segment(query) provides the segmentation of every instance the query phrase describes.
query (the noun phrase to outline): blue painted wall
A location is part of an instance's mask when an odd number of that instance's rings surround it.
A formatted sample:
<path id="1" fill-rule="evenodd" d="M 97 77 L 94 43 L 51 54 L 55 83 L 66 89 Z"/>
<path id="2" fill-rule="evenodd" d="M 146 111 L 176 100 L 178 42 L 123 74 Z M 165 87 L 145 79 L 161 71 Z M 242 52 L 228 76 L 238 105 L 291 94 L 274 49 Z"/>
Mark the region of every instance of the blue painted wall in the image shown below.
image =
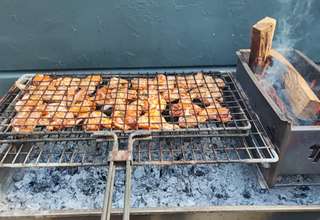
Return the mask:
<path id="1" fill-rule="evenodd" d="M 175 66 L 206 65 L 234 65 L 236 61 L 234 53 L 237 49 L 248 47 L 250 38 L 250 27 L 258 20 L 265 16 L 273 16 L 279 20 L 276 42 L 281 42 L 300 49 L 317 62 L 320 62 L 320 27 L 319 23 L 320 15 L 320 1 L 298 0 L 170 0 L 99 0 L 92 1 L 84 0 L 30 0 L 26 1 L 10 0 L 1 0 L 0 5 L 0 70 L 25 69 L 77 68 L 95 68 Z"/>

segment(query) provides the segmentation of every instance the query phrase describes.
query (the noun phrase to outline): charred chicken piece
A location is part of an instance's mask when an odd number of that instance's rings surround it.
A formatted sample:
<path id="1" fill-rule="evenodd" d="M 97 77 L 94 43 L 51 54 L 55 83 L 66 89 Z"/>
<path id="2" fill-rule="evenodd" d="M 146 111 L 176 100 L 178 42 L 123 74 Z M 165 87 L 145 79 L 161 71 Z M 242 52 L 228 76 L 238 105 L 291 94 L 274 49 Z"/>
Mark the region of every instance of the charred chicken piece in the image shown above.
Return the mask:
<path id="1" fill-rule="evenodd" d="M 94 110 L 95 110 L 96 107 L 94 102 L 88 98 L 81 102 L 78 102 L 72 103 L 69 109 L 69 111 L 73 113 L 73 114 L 77 116 L 77 115 L 81 113 L 90 112 Z"/>
<path id="2" fill-rule="evenodd" d="M 63 117 L 67 111 L 68 113 L 68 110 L 64 102 L 61 103 L 50 103 L 46 105 L 42 112 L 42 116 L 38 124 L 42 126 L 49 126 L 54 117 L 58 118 L 62 115 L 57 114 L 60 112 L 63 113 Z M 62 118 L 61 116 L 60 118 Z"/>
<path id="3" fill-rule="evenodd" d="M 204 81 L 203 73 L 199 72 L 198 73 L 194 75 L 190 75 L 186 76 L 188 87 L 189 89 L 193 89 L 203 85 Z"/>
<path id="4" fill-rule="evenodd" d="M 207 75 L 204 75 L 204 78 L 201 86 L 207 87 L 210 88 L 212 87 L 215 88 L 217 87 L 219 90 L 219 88 L 223 89 L 225 87 L 225 83 L 224 82 L 221 78 Z"/>
<path id="5" fill-rule="evenodd" d="M 212 106 L 208 106 L 199 113 L 199 116 L 201 116 L 205 117 L 210 120 L 214 120 L 225 123 L 231 121 L 232 117 L 228 108 L 224 107 L 222 107 L 219 105 L 213 106 L 215 105 L 210 105 Z"/>
<path id="6" fill-rule="evenodd" d="M 126 131 L 126 130 L 130 130 L 131 128 L 127 123 L 126 125 L 125 119 L 126 121 L 125 116 L 125 111 L 121 111 L 117 110 L 119 111 L 114 111 L 112 115 L 112 125 L 116 128 Z"/>
<path id="7" fill-rule="evenodd" d="M 46 126 L 46 129 L 50 131 L 63 129 L 64 128 L 68 127 L 72 127 L 76 125 L 76 119 L 74 118 L 74 114 L 70 112 L 56 112 L 51 120 L 50 119 L 49 125 Z"/>
<path id="8" fill-rule="evenodd" d="M 104 87 L 99 88 L 96 93 L 96 97 L 95 100 L 98 105 L 111 105 L 115 104 L 116 99 L 119 100 L 123 100 L 123 102 L 128 101 L 133 101 L 137 99 L 137 92 L 136 90 L 128 89 L 128 87 L 126 86 L 119 88 L 115 88 L 111 89 L 106 86 L 102 86 Z"/>
<path id="9" fill-rule="evenodd" d="M 116 99 L 115 102 L 113 109 L 112 117 L 113 121 L 112 119 L 113 126 L 119 129 L 126 130 L 128 130 L 132 128 L 130 126 L 126 124 L 125 120 L 126 112 L 126 100 L 124 99 Z"/>
<path id="10" fill-rule="evenodd" d="M 179 118 L 178 122 L 180 127 L 183 128 L 189 128 L 196 127 L 200 124 L 205 122 L 208 119 L 205 116 L 195 115 L 193 110 L 187 109 L 184 114 L 184 116 L 180 117 Z"/>
<path id="11" fill-rule="evenodd" d="M 218 101 L 222 102 L 223 100 L 221 92 L 219 90 L 217 91 L 211 91 L 207 88 L 203 87 L 199 87 L 201 88 L 196 88 L 190 91 L 191 96 L 196 97 L 196 99 L 198 99 L 204 103 L 202 104 L 209 105 L 210 105 L 217 102 Z"/>
<path id="12" fill-rule="evenodd" d="M 154 80 L 153 79 L 153 84 L 159 92 L 164 92 L 173 89 L 175 85 L 175 79 L 171 77 L 167 77 L 166 75 L 162 74 L 157 74 Z"/>
<path id="13" fill-rule="evenodd" d="M 156 88 L 156 85 L 154 79 L 148 78 L 133 78 L 131 81 L 131 88 L 134 90 L 145 90 L 152 88 Z"/>
<path id="14" fill-rule="evenodd" d="M 140 117 L 139 116 L 138 123 L 138 127 L 142 129 L 156 129 L 156 130 L 161 129 L 170 130 L 179 128 L 177 127 L 179 126 L 172 124 L 168 123 L 161 115 L 159 111 L 155 110 L 151 110 Z"/>
<path id="15" fill-rule="evenodd" d="M 53 79 L 48 75 L 41 74 L 36 74 L 33 78 L 32 80 L 32 84 L 35 85 L 40 85 L 40 84 L 44 86 L 48 86 L 51 82 Z"/>
<path id="16" fill-rule="evenodd" d="M 160 112 L 164 111 L 166 108 L 167 103 L 165 99 L 159 94 L 157 95 L 155 95 L 149 96 L 148 101 L 148 109 L 153 110 L 156 110 Z M 147 110 L 147 109 L 143 109 L 146 110 Z"/>
<path id="17" fill-rule="evenodd" d="M 188 103 L 180 102 L 176 104 L 172 104 L 170 112 L 171 116 L 176 117 L 182 117 L 186 114 L 197 115 L 200 111 L 201 113 L 202 108 L 199 106 L 193 103 Z"/>
<path id="18" fill-rule="evenodd" d="M 111 89 L 118 89 L 124 87 L 128 88 L 128 83 L 130 83 L 126 80 L 121 78 L 116 77 L 112 77 L 109 81 L 107 85 L 108 88 Z"/>
<path id="19" fill-rule="evenodd" d="M 111 94 L 112 89 L 110 89 L 106 86 L 104 86 L 102 87 L 98 89 L 97 88 L 96 94 L 95 101 L 97 105 L 104 105 L 113 104 L 115 103 L 110 103 L 110 100 L 109 100 L 112 93 Z"/>
<path id="20" fill-rule="evenodd" d="M 85 120 L 83 124 L 83 126 L 84 130 L 89 131 L 97 131 L 101 129 L 102 128 L 111 128 L 112 123 L 112 119 L 108 117 L 100 111 L 92 111 Z"/>
<path id="21" fill-rule="evenodd" d="M 79 85 L 80 89 L 85 90 L 88 95 L 90 95 L 95 92 L 97 85 L 99 85 L 102 81 L 102 77 L 99 75 L 90 75 L 85 78 L 81 79 Z"/>
<path id="22" fill-rule="evenodd" d="M 131 128 L 135 128 L 137 124 L 138 118 L 139 118 L 141 114 L 143 109 L 143 105 L 142 105 L 137 101 L 135 101 L 127 105 L 127 107 L 125 115 L 125 124 L 131 127 Z"/>
<path id="23" fill-rule="evenodd" d="M 16 116 L 13 119 L 11 123 L 13 128 L 13 131 L 18 132 L 32 132 L 35 127 L 37 126 L 38 122 L 42 115 L 43 114 L 39 111 L 34 111 L 32 112 L 18 112 Z"/>
<path id="24" fill-rule="evenodd" d="M 43 113 L 42 113 L 45 108 L 45 104 L 41 103 L 31 109 L 23 109 L 16 114 L 11 123 L 12 123 L 13 131 L 20 132 L 31 132 L 38 124 L 42 117 Z"/>
<path id="25" fill-rule="evenodd" d="M 17 112 L 22 111 L 31 111 L 35 106 L 40 105 L 43 103 L 41 99 L 41 96 L 31 96 L 28 94 L 24 96 L 23 96 L 21 100 L 17 101 L 15 105 L 15 109 Z"/>
<path id="26" fill-rule="evenodd" d="M 49 130 L 49 131 L 62 129 L 68 127 L 72 127 L 76 125 L 76 120 L 73 113 L 69 112 L 68 110 L 65 102 L 60 102 L 62 103 L 51 103 L 47 105 L 46 106 L 42 112 L 42 116 L 38 123 L 39 125 L 46 126 L 47 130 Z"/>
<path id="27" fill-rule="evenodd" d="M 163 98 L 168 102 L 173 102 L 178 100 L 182 97 L 186 98 L 190 95 L 189 94 L 186 89 L 182 88 L 178 89 L 180 88 L 172 88 L 174 89 L 164 91 L 163 94 Z"/>
<path id="28" fill-rule="evenodd" d="M 203 83 L 203 74 L 201 73 L 197 73 L 196 75 L 192 75 L 180 76 L 177 77 L 177 82 L 176 86 L 179 88 L 182 88 L 187 90 L 188 91 L 192 89 L 202 85 Z"/>

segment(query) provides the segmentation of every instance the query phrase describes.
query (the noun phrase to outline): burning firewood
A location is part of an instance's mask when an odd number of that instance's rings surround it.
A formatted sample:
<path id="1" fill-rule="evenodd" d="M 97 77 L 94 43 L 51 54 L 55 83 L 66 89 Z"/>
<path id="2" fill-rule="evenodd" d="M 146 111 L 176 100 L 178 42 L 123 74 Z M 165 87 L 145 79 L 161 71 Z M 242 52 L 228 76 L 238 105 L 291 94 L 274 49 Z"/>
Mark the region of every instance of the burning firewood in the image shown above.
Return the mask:
<path id="1" fill-rule="evenodd" d="M 289 100 L 292 107 L 293 113 L 299 117 L 305 119 L 312 119 L 316 117 L 320 108 L 320 100 L 313 91 L 305 80 L 301 75 L 285 57 L 277 51 L 272 49 L 270 55 L 273 62 L 277 62 L 281 65 L 285 72 L 285 74 L 283 74 L 283 78 L 284 86 L 287 91 L 287 95 Z"/>
<path id="2" fill-rule="evenodd" d="M 272 77 L 268 77 L 268 68 L 272 66 L 277 66 L 277 74 L 279 74 L 279 80 L 281 80 L 287 93 L 287 98 L 290 103 L 292 111 L 296 116 L 302 119 L 312 119 L 316 117 L 319 112 L 320 106 L 320 100 L 312 90 L 306 81 L 290 62 L 280 53 L 272 48 L 272 42 L 276 24 L 276 20 L 272 18 L 266 17 L 255 24 L 252 28 L 251 48 L 249 60 L 249 66 L 261 81 L 266 80 Z M 274 82 L 268 82 L 268 87 L 266 91 L 282 111 L 286 111 L 285 105 L 281 99 L 276 93 L 277 92 L 272 84 Z M 267 83 L 262 82 L 263 84 Z"/>

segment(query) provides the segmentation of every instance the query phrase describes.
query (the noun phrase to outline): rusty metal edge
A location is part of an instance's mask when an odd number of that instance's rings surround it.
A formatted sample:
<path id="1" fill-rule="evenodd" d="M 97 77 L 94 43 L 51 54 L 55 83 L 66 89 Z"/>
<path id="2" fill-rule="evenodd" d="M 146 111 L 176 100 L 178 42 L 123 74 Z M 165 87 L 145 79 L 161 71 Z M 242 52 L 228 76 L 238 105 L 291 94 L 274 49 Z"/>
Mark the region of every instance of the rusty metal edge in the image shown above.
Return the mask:
<path id="1" fill-rule="evenodd" d="M 177 214 L 181 213 L 185 214 L 192 213 L 204 213 L 227 212 L 240 212 L 238 213 L 247 212 L 267 212 L 271 213 L 282 212 L 320 212 L 320 205 L 300 205 L 302 206 L 294 205 L 290 206 L 286 205 L 276 205 L 250 206 L 240 205 L 238 206 L 217 206 L 201 207 L 179 208 L 169 208 L 165 207 L 161 208 L 131 208 L 130 213 L 132 215 L 172 214 Z M 96 209 L 80 210 L 73 210 L 33 211 L 14 211 L 4 212 L 0 213 L 0 218 L 5 218 L 44 217 L 64 217 L 87 216 L 98 216 L 102 214 L 102 209 Z M 119 215 L 123 214 L 123 209 L 112 209 L 111 214 L 114 215 Z"/>

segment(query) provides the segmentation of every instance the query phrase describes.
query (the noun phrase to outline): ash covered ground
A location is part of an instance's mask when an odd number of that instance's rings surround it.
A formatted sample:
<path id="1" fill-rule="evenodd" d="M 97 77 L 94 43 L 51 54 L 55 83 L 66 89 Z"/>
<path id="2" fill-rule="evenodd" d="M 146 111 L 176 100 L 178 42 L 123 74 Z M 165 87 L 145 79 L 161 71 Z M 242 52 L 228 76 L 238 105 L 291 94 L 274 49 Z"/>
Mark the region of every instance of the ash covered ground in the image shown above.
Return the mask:
<path id="1" fill-rule="evenodd" d="M 220 205 L 295 205 L 320 204 L 320 187 L 313 186 L 287 187 L 281 187 L 268 190 L 261 189 L 257 181 L 255 167 L 244 164 L 216 164 L 212 165 L 182 166 L 161 167 L 153 166 L 134 168 L 132 178 L 132 192 L 131 201 L 133 207 L 182 207 Z M 4 197 L 0 203 L 0 210 L 5 211 L 15 209 L 26 209 L 31 210 L 101 208 L 103 201 L 103 197 L 106 178 L 106 168 L 102 167 L 95 168 L 49 169 L 27 169 L 17 172 L 12 178 L 12 182 L 9 187 L 4 193 Z M 122 207 L 124 184 L 124 170 L 117 170 L 113 203 L 113 207 Z"/>

